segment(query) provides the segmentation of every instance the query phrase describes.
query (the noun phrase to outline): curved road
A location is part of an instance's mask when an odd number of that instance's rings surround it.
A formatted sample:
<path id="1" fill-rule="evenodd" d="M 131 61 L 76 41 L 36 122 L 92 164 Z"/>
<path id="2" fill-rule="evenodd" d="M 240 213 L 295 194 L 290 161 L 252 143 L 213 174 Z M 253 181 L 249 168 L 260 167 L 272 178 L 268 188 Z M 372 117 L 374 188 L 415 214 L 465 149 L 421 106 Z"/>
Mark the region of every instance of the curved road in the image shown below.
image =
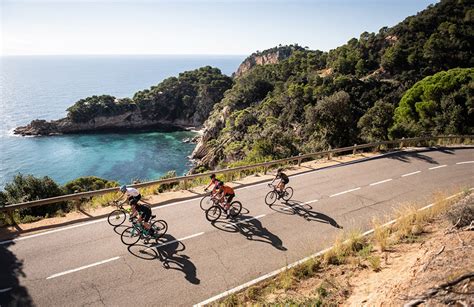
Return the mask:
<path id="1" fill-rule="evenodd" d="M 123 228 L 114 229 L 103 219 L 73 225 L 37 234 L 0 242 L 0 306 L 13 304 L 47 306 L 127 306 L 134 304 L 169 306 L 190 306 L 303 258 L 331 245 L 335 236 L 343 230 L 358 229 L 363 231 L 371 228 L 370 222 L 374 216 L 385 217 L 403 202 L 413 202 L 421 207 L 429 202 L 431 195 L 437 191 L 449 191 L 452 195 L 462 188 L 474 186 L 474 147 L 458 147 L 393 153 L 349 164 L 315 170 L 290 177 L 290 185 L 296 190 L 289 204 L 278 202 L 270 208 L 264 204 L 264 196 L 269 190 L 266 182 L 238 188 L 236 198 L 244 204 L 242 215 L 235 220 L 222 219 L 213 225 L 206 220 L 198 204 L 199 198 L 154 208 L 154 214 L 168 222 L 169 232 L 158 246 L 136 245 L 128 249 L 121 242 L 119 234 Z"/>

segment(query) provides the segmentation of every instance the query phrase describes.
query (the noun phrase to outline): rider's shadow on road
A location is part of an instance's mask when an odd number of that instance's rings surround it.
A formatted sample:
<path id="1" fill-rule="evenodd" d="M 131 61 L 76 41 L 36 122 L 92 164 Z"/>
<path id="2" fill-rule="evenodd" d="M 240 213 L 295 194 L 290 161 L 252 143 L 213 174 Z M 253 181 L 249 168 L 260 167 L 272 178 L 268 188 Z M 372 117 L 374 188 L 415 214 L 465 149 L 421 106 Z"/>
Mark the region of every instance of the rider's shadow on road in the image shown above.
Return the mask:
<path id="1" fill-rule="evenodd" d="M 239 232 L 243 235 L 249 240 L 267 243 L 271 245 L 280 250 L 284 251 L 288 250 L 283 246 L 282 240 L 276 235 L 270 232 L 267 228 L 263 227 L 261 221 L 251 216 L 241 215 L 233 219 L 219 220 L 212 223 L 215 228 L 228 232 Z"/>
<path id="2" fill-rule="evenodd" d="M 243 216 L 243 215 L 239 217 L 240 223 L 237 219 L 237 223 L 235 223 L 235 227 L 237 227 L 240 233 L 246 237 L 249 240 L 261 242 L 268 243 L 272 245 L 276 248 L 283 251 L 287 250 L 283 245 L 282 240 L 278 236 L 274 234 L 264 227 L 259 219 L 254 219 L 250 216 Z"/>
<path id="3" fill-rule="evenodd" d="M 307 221 L 317 221 L 317 222 L 329 224 L 334 227 L 339 229 L 343 229 L 343 227 L 337 223 L 334 219 L 322 213 L 310 210 L 313 208 L 309 205 L 301 202 L 295 201 L 289 201 L 285 203 L 287 207 L 292 212 L 297 215 L 304 217 Z"/>
<path id="4" fill-rule="evenodd" d="M 160 239 L 159 243 L 149 246 L 138 244 L 133 245 L 128 248 L 129 252 L 135 256 L 145 260 L 151 260 L 158 259 L 162 264 L 165 269 L 169 269 L 181 271 L 185 274 L 185 279 L 194 284 L 199 284 L 200 281 L 197 277 L 197 271 L 195 265 L 190 261 L 188 256 L 180 253 L 186 249 L 184 243 L 178 240 L 173 235 L 166 234 Z"/>

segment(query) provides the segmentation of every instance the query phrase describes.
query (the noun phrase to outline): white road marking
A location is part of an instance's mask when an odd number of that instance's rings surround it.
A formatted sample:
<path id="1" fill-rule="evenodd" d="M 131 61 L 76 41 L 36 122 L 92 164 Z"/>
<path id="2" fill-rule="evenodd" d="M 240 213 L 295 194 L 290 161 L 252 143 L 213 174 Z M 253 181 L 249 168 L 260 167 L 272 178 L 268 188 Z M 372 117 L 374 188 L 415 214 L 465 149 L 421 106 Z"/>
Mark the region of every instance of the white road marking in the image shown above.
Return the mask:
<path id="1" fill-rule="evenodd" d="M 50 279 L 55 278 L 61 276 L 79 271 L 85 269 L 99 265 L 116 260 L 120 258 L 119 256 L 98 262 L 84 266 L 74 269 L 59 273 L 52 275 L 46 278 L 46 279 Z"/>
<path id="2" fill-rule="evenodd" d="M 390 178 L 391 179 L 388 179 L 384 180 L 369 184 L 369 186 L 373 186 L 381 184 L 387 182 L 394 180 Z"/>
<path id="3" fill-rule="evenodd" d="M 8 288 L 2 289 L 0 289 L 0 293 L 2 293 L 12 290 L 12 287 Z"/>
<path id="4" fill-rule="evenodd" d="M 185 237 L 175 240 L 160 244 L 160 243 L 152 245 L 151 247 L 160 247 L 172 244 L 178 242 L 179 242 L 196 237 L 204 234 L 206 232 L 201 232 L 199 233 L 198 233 Z"/>
<path id="5" fill-rule="evenodd" d="M 394 151 L 394 152 L 387 153 L 371 156 L 373 157 L 367 157 L 360 159 L 353 160 L 348 162 L 345 162 L 342 164 L 333 165 L 324 167 L 320 169 L 316 169 L 298 174 L 288 176 L 291 178 L 294 178 L 302 176 L 306 176 L 315 172 L 318 171 L 335 168 L 337 167 L 346 166 L 353 164 L 357 162 L 358 163 L 381 157 L 398 153 L 398 151 Z M 264 182 L 244 187 L 239 188 L 235 186 L 235 189 L 242 190 L 257 187 L 255 186 L 268 185 L 269 180 L 265 180 Z"/>
<path id="6" fill-rule="evenodd" d="M 201 302 L 194 305 L 194 307 L 200 307 L 210 303 L 234 293 L 258 283 L 259 282 L 265 280 L 274 276 L 289 269 L 305 262 L 309 260 L 322 255 L 331 249 L 333 247 L 329 247 L 302 259 L 272 272 L 268 273 L 248 282 L 236 287 L 221 293 Z M 394 219 L 382 225 L 381 227 L 384 227 L 394 223 L 398 220 Z M 456 197 L 463 194 L 463 191 L 446 198 L 446 200 Z M 431 207 L 437 203 L 433 203 L 417 210 L 421 211 Z M 365 232 L 361 236 L 366 236 L 374 232 L 374 228 L 370 230 Z M 471 192 L 474 188 L 470 188 Z"/>
<path id="7" fill-rule="evenodd" d="M 328 197 L 333 197 L 337 196 L 351 192 L 358 190 L 362 189 L 360 188 L 362 187 L 358 187 L 353 189 L 352 189 L 341 192 L 334 194 L 333 194 Z"/>
<path id="8" fill-rule="evenodd" d="M 429 170 L 432 170 L 445 167 L 448 165 L 442 165 L 438 166 L 429 168 Z"/>
<path id="9" fill-rule="evenodd" d="M 414 172 L 402 175 L 401 177 L 411 176 L 412 175 L 420 173 L 422 171 L 416 171 Z"/>
<path id="10" fill-rule="evenodd" d="M 260 215 L 250 218 L 238 221 L 234 223 L 230 223 L 225 226 L 227 228 L 231 228 L 229 227 L 236 226 L 238 224 L 248 221 L 261 218 L 262 217 L 266 216 L 266 214 L 261 214 L 263 215 Z"/>
<path id="11" fill-rule="evenodd" d="M 23 240 L 37 237 L 45 235 L 75 228 L 89 225 L 107 220 L 107 218 L 104 218 L 96 220 L 75 225 L 48 231 L 39 233 L 37 234 L 30 235 L 17 238 L 0 242 L 0 245 L 6 244 L 8 243 L 15 242 Z"/>
<path id="12" fill-rule="evenodd" d="M 85 226 L 100 222 L 105 221 L 109 218 L 107 217 L 95 220 L 74 225 L 43 232 L 36 234 L 24 236 L 18 238 L 2 241 L 1 240 L 0 245 L 3 245 L 9 243 L 16 242 L 41 236 L 63 231 L 71 229 Z M 182 201 L 165 205 L 152 208 L 152 210 L 160 209 L 166 207 L 172 206 L 183 203 L 195 200 L 197 199 L 190 199 L 188 200 Z"/>
<path id="13" fill-rule="evenodd" d="M 107 220 L 107 217 L 75 225 L 57 229 L 49 231 L 42 232 L 37 234 L 24 236 L 18 238 L 2 241 L 0 241 L 0 245 L 19 241 L 37 237 L 54 233 L 75 228 L 80 227 L 86 226 L 92 224 L 101 222 Z M 152 210 L 157 210 L 163 208 L 172 206 L 188 202 L 199 200 L 203 196 L 199 196 L 194 198 L 165 205 L 152 208 Z M 356 162 L 360 162 L 370 160 L 379 157 L 394 154 L 398 152 L 393 152 L 391 153 L 387 153 L 365 158 L 352 161 L 346 163 L 342 165 L 350 165 Z M 269 181 L 263 181 L 265 182 L 255 184 L 240 188 L 236 187 L 236 189 L 241 190 L 251 188 L 262 185 L 267 185 Z M 304 173 L 290 176 L 291 178 L 297 177 L 304 176 L 312 174 L 319 170 L 315 170 Z M 474 163 L 474 161 L 465 161 L 456 163 L 457 164 L 461 164 Z M 341 165 L 336 165 L 332 166 L 329 166 L 322 169 L 323 170 L 341 166 Z M 403 177 L 415 174 L 421 171 L 412 173 L 403 175 L 401 176 Z"/>

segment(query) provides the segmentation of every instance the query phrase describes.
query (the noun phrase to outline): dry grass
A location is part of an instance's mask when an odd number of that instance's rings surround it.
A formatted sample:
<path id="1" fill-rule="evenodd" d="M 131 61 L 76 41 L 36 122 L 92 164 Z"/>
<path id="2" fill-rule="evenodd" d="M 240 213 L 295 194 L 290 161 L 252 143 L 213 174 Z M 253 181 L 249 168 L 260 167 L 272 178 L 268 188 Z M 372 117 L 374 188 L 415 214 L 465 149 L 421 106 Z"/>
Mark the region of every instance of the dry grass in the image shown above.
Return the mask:
<path id="1" fill-rule="evenodd" d="M 373 236 L 373 240 L 375 244 L 381 252 L 386 251 L 387 249 L 390 245 L 389 240 L 391 229 L 388 227 L 383 227 L 381 222 L 377 219 L 373 219 L 372 223 L 374 231 Z"/>
<path id="2" fill-rule="evenodd" d="M 160 186 L 159 184 L 155 185 L 154 185 L 142 188 L 139 189 L 141 195 L 144 196 L 155 195 L 159 193 L 158 190 Z"/>
<path id="3" fill-rule="evenodd" d="M 321 262 L 318 258 L 313 258 L 309 259 L 309 260 L 293 269 L 294 270 L 293 274 L 296 278 L 298 280 L 303 280 L 314 276 L 314 274 L 318 272 L 318 271 L 321 267 Z"/>
<path id="4" fill-rule="evenodd" d="M 372 269 L 373 270 L 377 272 L 380 271 L 381 267 L 381 260 L 380 256 L 376 255 L 371 255 L 373 256 L 369 256 L 367 259 Z"/>
<path id="5" fill-rule="evenodd" d="M 445 193 L 435 193 L 433 197 L 433 206 L 427 209 L 419 211 L 414 204 L 405 204 L 395 212 L 397 219 L 396 223 L 384 227 L 379 220 L 373 220 L 374 232 L 370 237 L 363 237 L 360 231 L 352 231 L 341 235 L 336 238 L 333 247 L 320 257 L 313 258 L 291 269 L 286 270 L 272 279 L 257 284 L 238 294 L 234 294 L 217 304 L 228 306 L 256 306 L 272 304 L 279 306 L 294 306 L 298 305 L 311 306 L 331 305 L 335 302 L 343 302 L 348 293 L 348 287 L 337 283 L 334 277 L 341 273 L 346 278 L 352 274 L 350 270 L 369 268 L 378 273 L 382 268 L 382 254 L 391 246 L 403 242 L 413 242 L 420 239 L 427 225 L 440 215 L 448 211 L 451 205 L 456 202 L 458 198 L 447 200 Z M 299 293 L 299 288 L 302 282 L 314 280 L 320 280 L 310 292 Z M 336 268 L 340 267 L 339 272 Z"/>

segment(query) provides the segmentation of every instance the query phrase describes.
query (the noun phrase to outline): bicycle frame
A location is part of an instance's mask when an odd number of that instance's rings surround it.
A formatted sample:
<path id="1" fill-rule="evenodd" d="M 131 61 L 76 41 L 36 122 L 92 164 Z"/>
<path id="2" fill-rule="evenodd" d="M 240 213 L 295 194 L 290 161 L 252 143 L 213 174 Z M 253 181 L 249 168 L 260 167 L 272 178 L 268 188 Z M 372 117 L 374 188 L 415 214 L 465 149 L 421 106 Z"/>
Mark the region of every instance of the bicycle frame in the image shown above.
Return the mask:
<path id="1" fill-rule="evenodd" d="M 218 199 L 218 198 L 214 196 L 216 195 L 211 195 L 211 200 L 213 201 L 214 205 L 218 205 L 223 209 L 225 209 L 225 204 L 226 206 L 227 202 L 224 196 L 222 199 Z"/>

